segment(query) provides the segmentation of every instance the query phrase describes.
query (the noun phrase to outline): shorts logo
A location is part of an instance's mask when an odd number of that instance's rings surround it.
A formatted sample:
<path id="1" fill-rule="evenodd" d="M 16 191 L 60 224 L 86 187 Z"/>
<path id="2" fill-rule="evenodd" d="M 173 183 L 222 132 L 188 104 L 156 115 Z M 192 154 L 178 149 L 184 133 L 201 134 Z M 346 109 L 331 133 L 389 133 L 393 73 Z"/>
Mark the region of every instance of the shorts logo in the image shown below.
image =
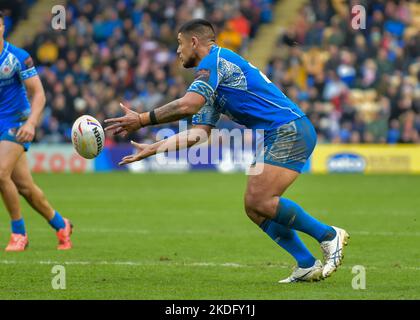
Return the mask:
<path id="1" fill-rule="evenodd" d="M 8 131 L 8 135 L 12 136 L 16 136 L 18 128 L 10 128 Z"/>

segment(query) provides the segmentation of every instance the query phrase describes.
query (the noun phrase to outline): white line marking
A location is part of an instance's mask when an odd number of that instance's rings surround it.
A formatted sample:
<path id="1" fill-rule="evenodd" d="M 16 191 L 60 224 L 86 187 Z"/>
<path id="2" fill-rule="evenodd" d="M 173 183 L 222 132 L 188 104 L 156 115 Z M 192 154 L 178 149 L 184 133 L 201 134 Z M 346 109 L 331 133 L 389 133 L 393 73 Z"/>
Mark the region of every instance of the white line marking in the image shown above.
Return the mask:
<path id="1" fill-rule="evenodd" d="M 291 269 L 292 265 L 278 264 L 268 263 L 270 264 L 248 264 L 250 265 L 228 262 L 223 263 L 211 262 L 193 262 L 189 263 L 165 261 L 160 262 L 152 261 L 58 261 L 46 260 L 36 261 L 0 260 L 0 264 L 9 265 L 25 264 L 26 265 L 103 265 L 132 266 L 148 266 L 191 267 L 216 267 L 239 268 L 268 268 Z M 393 268 L 403 270 L 409 270 L 420 271 L 420 266 L 401 266 L 399 267 L 392 267 Z M 365 266 L 367 270 L 375 270 L 392 268 L 389 266 Z M 340 269 L 352 269 L 352 266 L 341 266 Z"/>
<path id="2" fill-rule="evenodd" d="M 105 233 L 128 234 L 140 234 L 145 235 L 149 234 L 151 235 L 156 234 L 159 232 L 145 229 L 118 229 L 96 228 L 79 228 L 75 227 L 75 232 L 84 233 Z M 420 232 L 410 232 L 376 231 L 365 231 L 359 230 L 355 231 L 349 230 L 348 231 L 350 235 L 369 236 L 399 236 L 420 237 Z M 196 235 L 205 234 L 218 234 L 233 235 L 245 233 L 237 230 L 233 232 L 228 230 L 219 230 L 221 231 L 213 230 L 185 229 L 172 230 L 165 230 L 165 233 L 178 234 L 198 234 Z M 44 232 L 52 229 L 44 228 L 29 228 L 29 231 L 40 232 Z M 9 231 L 9 228 L 5 227 L 0 227 L 0 231 Z M 261 233 L 261 230 L 254 230 L 255 234 Z M 248 234 L 253 231 L 246 230 L 247 235 Z"/>
<path id="3" fill-rule="evenodd" d="M 367 231 L 349 231 L 351 237 L 352 234 L 357 235 L 364 236 L 368 236 L 372 235 L 377 236 L 411 236 L 418 237 L 420 236 L 420 232 L 401 232 L 381 231 L 373 231 L 375 232 Z"/>
<path id="4" fill-rule="evenodd" d="M 62 264 L 67 265 L 111 265 L 134 266 L 174 266 L 197 267 L 220 267 L 239 268 L 252 267 L 252 265 L 247 265 L 235 263 L 225 262 L 227 263 L 205 262 L 196 262 L 188 263 L 176 262 L 164 261 L 160 262 L 148 261 L 54 261 L 50 260 L 32 261 L 4 260 L 0 260 L 0 264 L 4 264 L 8 265 L 15 264 L 42 265 L 58 265 Z M 283 265 L 278 265 L 275 267 L 282 268 L 290 268 L 289 266 Z M 273 265 L 269 265 L 270 267 Z"/>

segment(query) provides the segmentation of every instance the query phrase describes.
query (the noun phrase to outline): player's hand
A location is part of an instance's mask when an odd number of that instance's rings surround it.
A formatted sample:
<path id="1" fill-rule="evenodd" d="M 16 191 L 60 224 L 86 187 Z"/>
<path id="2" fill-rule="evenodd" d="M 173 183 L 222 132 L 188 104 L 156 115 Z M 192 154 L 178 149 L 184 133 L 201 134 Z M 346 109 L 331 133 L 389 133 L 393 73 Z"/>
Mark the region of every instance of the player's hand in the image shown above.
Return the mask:
<path id="1" fill-rule="evenodd" d="M 150 149 L 151 145 L 147 144 L 140 144 L 133 141 L 131 141 L 131 144 L 135 147 L 136 151 L 136 153 L 128 156 L 125 156 L 119 163 L 120 166 L 123 165 L 134 162 L 139 161 L 148 157 L 152 155 L 153 154 Z"/>
<path id="2" fill-rule="evenodd" d="M 34 139 L 35 135 L 35 127 L 32 123 L 28 122 L 26 122 L 18 131 L 16 135 L 16 140 L 21 143 L 30 142 Z"/>
<path id="3" fill-rule="evenodd" d="M 125 114 L 123 117 L 106 119 L 104 122 L 111 125 L 105 128 L 105 131 L 111 131 L 115 135 L 121 134 L 124 138 L 130 133 L 135 131 L 141 128 L 141 125 L 139 113 L 129 109 L 121 103 L 119 104 L 123 110 Z"/>

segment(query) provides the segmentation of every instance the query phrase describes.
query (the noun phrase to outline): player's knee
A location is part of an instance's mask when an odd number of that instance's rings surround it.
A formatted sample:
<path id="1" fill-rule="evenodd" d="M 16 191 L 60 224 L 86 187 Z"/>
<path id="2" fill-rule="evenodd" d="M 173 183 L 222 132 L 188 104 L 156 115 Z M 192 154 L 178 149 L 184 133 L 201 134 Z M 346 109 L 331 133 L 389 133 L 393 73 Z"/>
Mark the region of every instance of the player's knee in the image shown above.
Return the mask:
<path id="1" fill-rule="evenodd" d="M 18 191 L 23 197 L 27 198 L 31 197 L 33 193 L 34 187 L 32 184 L 26 183 L 15 183 Z"/>
<path id="2" fill-rule="evenodd" d="M 245 211 L 247 215 L 251 220 L 252 218 L 256 213 L 253 210 L 252 206 L 248 203 L 245 200 L 244 209 L 245 207 Z"/>
<path id="3" fill-rule="evenodd" d="M 29 188 L 27 187 L 22 187 L 22 186 L 17 188 L 20 195 L 21 195 L 26 198 L 30 196 L 31 192 Z"/>
<path id="4" fill-rule="evenodd" d="M 265 216 L 266 206 L 264 198 L 256 194 L 248 193 L 245 196 L 245 201 L 244 206 L 245 204 L 245 210 L 247 214 L 251 219 L 252 220 L 255 215 L 261 216 Z"/>
<path id="5" fill-rule="evenodd" d="M 5 183 L 9 183 L 11 179 L 11 175 L 10 170 L 5 169 L 7 168 L 2 168 L 0 165 L 0 185 L 4 185 Z"/>

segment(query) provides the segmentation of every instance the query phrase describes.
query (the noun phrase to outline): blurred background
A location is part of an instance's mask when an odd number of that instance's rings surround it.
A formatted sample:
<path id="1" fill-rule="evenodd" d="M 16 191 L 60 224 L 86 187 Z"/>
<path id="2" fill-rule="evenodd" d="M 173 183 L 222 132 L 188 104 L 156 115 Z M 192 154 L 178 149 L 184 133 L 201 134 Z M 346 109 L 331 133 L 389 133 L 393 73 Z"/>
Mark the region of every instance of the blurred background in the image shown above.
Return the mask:
<path id="1" fill-rule="evenodd" d="M 120 115 L 120 101 L 139 112 L 151 110 L 183 95 L 193 79 L 192 71 L 183 69 L 178 63 L 176 53 L 177 44 L 176 31 L 182 23 L 194 18 L 206 18 L 216 26 L 218 44 L 241 54 L 258 67 L 309 116 L 318 133 L 318 146 L 305 170 L 317 173 L 334 172 L 395 172 L 420 173 L 420 4 L 415 1 L 393 0 L 352 1 L 336 0 L 164 0 L 155 1 L 139 0 L 76 0 L 62 1 L 40 0 L 0 0 L 0 7 L 6 14 L 6 40 L 27 50 L 34 59 L 46 92 L 47 101 L 43 119 L 30 152 L 32 169 L 38 171 L 165 170 L 169 169 L 147 163 L 120 168 L 115 166 L 121 156 L 132 152 L 126 142 L 130 139 L 147 142 L 155 141 L 157 132 L 162 126 L 144 128 L 126 139 L 107 135 L 105 150 L 92 162 L 76 157 L 70 143 L 71 125 L 82 114 L 90 114 L 99 120 Z M 66 30 L 53 30 L 51 7 L 62 4 L 66 11 Z M 356 5 L 362 5 L 366 11 L 365 29 L 354 29 L 351 23 L 356 14 L 351 9 Z M 221 128 L 242 128 L 223 117 L 217 125 Z M 171 167 L 171 170 L 195 169 L 184 165 Z M 178 122 L 164 126 L 178 132 Z M 217 165 L 197 168 L 218 169 Z M 228 166 L 226 172 L 238 169 Z"/>

